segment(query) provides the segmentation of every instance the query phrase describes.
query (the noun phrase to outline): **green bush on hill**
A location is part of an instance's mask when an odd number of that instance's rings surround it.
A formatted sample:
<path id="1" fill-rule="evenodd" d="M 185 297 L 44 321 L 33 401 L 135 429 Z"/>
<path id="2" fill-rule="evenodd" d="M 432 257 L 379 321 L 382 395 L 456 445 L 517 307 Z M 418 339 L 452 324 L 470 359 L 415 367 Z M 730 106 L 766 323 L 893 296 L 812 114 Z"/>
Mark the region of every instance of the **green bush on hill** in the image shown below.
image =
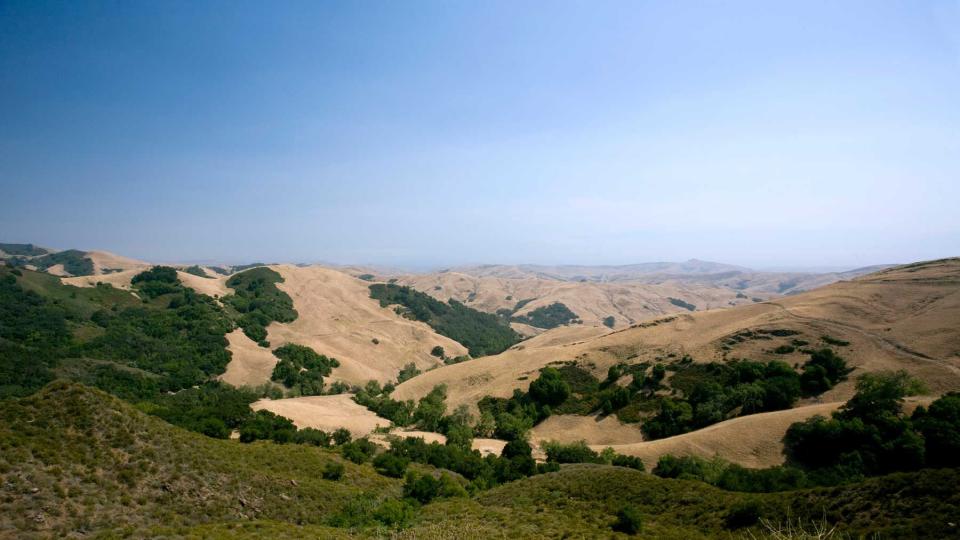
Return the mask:
<path id="1" fill-rule="evenodd" d="M 10 259 L 16 265 L 21 265 L 29 264 L 40 270 L 44 271 L 55 265 L 63 265 L 64 270 L 68 273 L 74 276 L 85 276 L 92 275 L 94 271 L 94 266 L 92 260 L 88 257 L 86 252 L 71 249 L 63 251 L 51 253 L 28 259 L 20 258 Z"/>
<path id="2" fill-rule="evenodd" d="M 849 372 L 844 359 L 827 349 L 812 353 L 801 374 L 785 363 L 736 360 L 726 363 L 696 363 L 685 357 L 666 366 L 662 364 L 620 364 L 610 367 L 606 380 L 600 381 L 587 370 L 572 363 L 542 369 L 539 378 L 531 383 L 528 392 L 516 391 L 510 399 L 485 397 L 477 405 L 496 422 L 495 436 L 509 439 L 518 437 L 553 413 L 586 415 L 594 413 L 615 414 L 624 422 L 642 422 L 643 431 L 651 440 L 681 434 L 713 424 L 734 416 L 789 408 L 803 395 L 817 395 L 844 379 Z M 668 366 L 673 373 L 669 381 L 671 396 L 656 392 L 663 387 Z M 616 384 L 625 374 L 633 377 L 629 385 Z"/>
<path id="3" fill-rule="evenodd" d="M 274 355 L 280 359 L 273 369 L 271 380 L 281 382 L 289 389 L 295 389 L 297 394 L 305 396 L 323 394 L 324 376 L 329 376 L 334 368 L 340 365 L 337 360 L 317 353 L 311 348 L 295 344 L 286 344 L 272 351 Z"/>
<path id="4" fill-rule="evenodd" d="M 408 426 L 413 420 L 413 416 L 416 406 L 412 400 L 402 401 L 394 400 L 390 396 L 394 386 L 388 384 L 383 389 L 377 381 L 370 381 L 366 386 L 358 391 L 353 397 L 354 401 L 374 412 L 379 416 L 388 419 L 396 426 Z"/>
<path id="5" fill-rule="evenodd" d="M 866 373 L 859 378 L 855 395 L 829 419 L 819 416 L 791 425 L 784 439 L 787 452 L 791 462 L 829 477 L 850 478 L 923 468 L 928 460 L 925 444 L 928 439 L 933 441 L 934 455 L 932 465 L 937 466 L 960 466 L 960 455 L 944 456 L 938 446 L 941 441 L 960 440 L 960 416 L 938 413 L 944 411 L 957 410 L 957 394 L 948 394 L 933 403 L 930 409 L 936 411 L 933 416 L 926 408 L 918 408 L 911 419 L 902 414 L 903 398 L 916 391 L 913 380 L 904 372 L 888 373 Z"/>
<path id="6" fill-rule="evenodd" d="M 37 256 L 47 254 L 49 250 L 33 245 L 35 244 L 0 243 L 0 251 L 2 251 L 8 255 L 19 256 Z"/>
<path id="7" fill-rule="evenodd" d="M 224 297 L 223 302 L 236 310 L 240 315 L 238 323 L 246 335 L 262 346 L 268 346 L 266 326 L 274 321 L 285 323 L 294 321 L 298 315 L 294 309 L 292 299 L 277 287 L 276 283 L 284 281 L 280 274 L 266 267 L 258 267 L 232 275 L 225 284 L 236 292 Z"/>
<path id="8" fill-rule="evenodd" d="M 155 266 L 150 269 L 134 276 L 131 280 L 131 285 L 145 298 L 150 299 L 158 297 L 162 295 L 179 292 L 182 288 L 176 269 L 165 266 Z"/>
<path id="9" fill-rule="evenodd" d="M 670 303 L 678 307 L 680 307 L 689 311 L 696 311 L 696 306 L 681 299 L 669 297 L 668 300 Z"/>
<path id="10" fill-rule="evenodd" d="M 468 307 L 452 299 L 447 304 L 409 287 L 392 284 L 374 284 L 370 286 L 371 297 L 379 301 L 381 306 L 397 305 L 402 306 L 402 313 L 409 318 L 427 323 L 438 333 L 465 345 L 473 357 L 497 354 L 505 350 L 520 340 L 520 336 L 495 315 L 481 312 Z"/>
<path id="11" fill-rule="evenodd" d="M 566 306 L 560 302 L 556 302 L 547 306 L 539 307 L 522 316 L 513 317 L 514 321 L 530 325 L 539 328 L 546 329 L 550 329 L 571 323 L 579 317 Z"/>
<path id="12" fill-rule="evenodd" d="M 212 276 L 207 275 L 204 269 L 197 265 L 193 265 L 184 269 L 184 272 L 193 275 L 206 278 L 210 278 Z"/>

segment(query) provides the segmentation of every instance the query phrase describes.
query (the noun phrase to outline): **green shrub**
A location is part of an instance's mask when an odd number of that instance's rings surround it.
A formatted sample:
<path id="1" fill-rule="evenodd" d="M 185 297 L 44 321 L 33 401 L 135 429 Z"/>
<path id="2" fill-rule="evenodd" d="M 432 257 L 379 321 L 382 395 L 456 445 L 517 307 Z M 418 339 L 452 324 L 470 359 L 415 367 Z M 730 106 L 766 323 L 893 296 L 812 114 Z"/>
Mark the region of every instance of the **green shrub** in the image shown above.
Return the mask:
<path id="1" fill-rule="evenodd" d="M 344 465 L 342 463 L 335 461 L 328 461 L 322 473 L 322 477 L 327 480 L 335 481 L 341 479 L 344 473 L 345 469 Z"/>
<path id="2" fill-rule="evenodd" d="M 204 270 L 204 269 L 197 265 L 193 265 L 184 269 L 184 273 L 185 272 L 189 274 L 194 275 L 199 277 L 210 278 Z"/>
<path id="3" fill-rule="evenodd" d="M 299 444 L 304 444 L 321 447 L 329 447 L 331 442 L 331 436 L 324 431 L 313 428 L 301 428 L 294 434 L 292 442 Z"/>
<path id="4" fill-rule="evenodd" d="M 786 451 L 792 462 L 814 469 L 833 468 L 844 475 L 856 477 L 863 474 L 879 474 L 901 470 L 914 470 L 924 465 L 924 437 L 913 428 L 910 420 L 901 416 L 903 398 L 910 393 L 912 379 L 904 372 L 866 374 L 857 381 L 857 392 L 831 419 L 815 416 L 803 422 L 793 424 L 788 429 L 784 439 Z"/>
<path id="5" fill-rule="evenodd" d="M 336 445 L 343 445 L 349 443 L 352 439 L 352 435 L 350 431 L 345 428 L 339 428 L 332 433 L 332 439 Z"/>
<path id="6" fill-rule="evenodd" d="M 422 373 L 416 366 L 412 361 L 403 367 L 398 373 L 397 380 L 397 384 L 402 383 Z"/>
<path id="7" fill-rule="evenodd" d="M 393 453 L 387 452 L 379 455 L 373 460 L 373 465 L 377 472 L 383 475 L 394 478 L 403 478 L 410 460 L 405 457 L 399 456 Z"/>
<path id="8" fill-rule="evenodd" d="M 514 317 L 513 320 L 517 322 L 544 329 L 550 329 L 565 325 L 577 319 L 579 317 L 561 302 L 555 302 L 547 306 L 542 306 L 531 311 L 525 315 Z"/>
<path id="9" fill-rule="evenodd" d="M 680 307 L 689 311 L 696 311 L 696 306 L 683 300 L 676 298 L 668 297 L 668 301 L 675 306 Z"/>
<path id="10" fill-rule="evenodd" d="M 366 438 L 361 438 L 350 442 L 342 444 L 340 448 L 343 456 L 347 459 L 357 464 L 362 464 L 367 462 L 376 452 L 377 446 Z"/>
<path id="11" fill-rule="evenodd" d="M 589 448 L 585 440 L 582 440 L 574 443 L 566 444 L 554 441 L 548 441 L 542 444 L 542 448 L 545 452 L 547 457 L 547 461 L 559 463 L 600 463 L 603 461 L 598 453 Z"/>
<path id="12" fill-rule="evenodd" d="M 756 501 L 746 500 L 735 505 L 728 511 L 725 517 L 725 524 L 728 529 L 737 529 L 751 526 L 759 522 L 761 515 L 760 505 Z"/>
<path id="13" fill-rule="evenodd" d="M 413 415 L 413 420 L 419 428 L 428 431 L 438 431 L 442 419 L 446 411 L 446 389 L 445 385 L 437 385 L 429 393 L 419 400 L 417 408 Z"/>
<path id="14" fill-rule="evenodd" d="M 543 405 L 554 406 L 561 404 L 570 394 L 570 388 L 556 369 L 547 367 L 541 370 L 540 376 L 536 380 L 531 383 L 528 391 L 529 395 L 534 401 Z"/>
<path id="15" fill-rule="evenodd" d="M 405 316 L 427 323 L 437 332 L 466 346 L 472 356 L 476 357 L 500 353 L 519 341 L 520 336 L 494 315 L 477 311 L 451 299 L 448 303 L 443 303 L 426 294 L 407 287 L 389 283 L 370 285 L 371 298 L 377 299 L 382 307 L 393 305 L 400 305 Z"/>
<path id="16" fill-rule="evenodd" d="M 298 315 L 294 309 L 292 299 L 277 287 L 276 283 L 284 281 L 281 275 L 267 267 L 257 267 L 234 275 L 227 280 L 226 285 L 235 290 L 234 294 L 225 296 L 222 300 L 240 314 L 238 322 L 245 334 L 253 340 L 263 345 L 267 336 L 266 326 L 273 321 L 285 323 L 294 321 Z"/>
<path id="17" fill-rule="evenodd" d="M 850 344 L 849 341 L 842 340 L 840 339 L 834 338 L 828 335 L 824 335 L 820 337 L 822 341 L 830 345 L 839 346 L 847 346 Z"/>
<path id="18" fill-rule="evenodd" d="M 131 281 L 131 285 L 145 298 L 155 298 L 162 295 L 179 292 L 182 288 L 175 268 L 164 266 L 155 266 L 148 270 L 140 273 L 134 276 Z"/>
<path id="19" fill-rule="evenodd" d="M 618 511 L 615 522 L 612 527 L 613 531 L 621 532 L 628 535 L 637 535 L 642 529 L 642 517 L 638 509 L 632 505 L 625 505 Z"/>
<path id="20" fill-rule="evenodd" d="M 608 316 L 603 319 L 602 323 L 609 328 L 613 329 L 615 325 L 615 321 L 616 321 L 614 316 Z"/>
<path id="21" fill-rule="evenodd" d="M 960 392 L 950 392 L 933 402 L 928 408 L 919 407 L 912 416 L 913 423 L 923 436 L 925 443 L 927 467 L 960 467 Z"/>
<path id="22" fill-rule="evenodd" d="M 324 376 L 329 376 L 334 368 L 340 365 L 336 359 L 327 357 L 319 354 L 309 347 L 293 344 L 286 344 L 272 351 L 280 360 L 275 366 L 271 376 L 271 380 L 282 382 L 285 387 L 295 389 L 302 395 L 319 395 L 323 393 Z"/>
<path id="23" fill-rule="evenodd" d="M 618 454 L 614 454 L 611 464 L 615 466 L 630 468 L 640 471 L 644 471 L 645 467 L 641 458 L 634 456 L 630 456 Z"/>
<path id="24" fill-rule="evenodd" d="M 389 499 L 382 502 L 373 513 L 373 518 L 379 522 L 389 527 L 403 527 L 409 524 L 413 520 L 416 515 L 416 507 L 408 502 L 401 500 Z"/>
<path id="25" fill-rule="evenodd" d="M 259 410 L 248 418 L 239 428 L 240 441 L 245 443 L 257 440 L 272 440 L 280 443 L 291 442 L 297 430 L 290 420 L 266 410 Z"/>

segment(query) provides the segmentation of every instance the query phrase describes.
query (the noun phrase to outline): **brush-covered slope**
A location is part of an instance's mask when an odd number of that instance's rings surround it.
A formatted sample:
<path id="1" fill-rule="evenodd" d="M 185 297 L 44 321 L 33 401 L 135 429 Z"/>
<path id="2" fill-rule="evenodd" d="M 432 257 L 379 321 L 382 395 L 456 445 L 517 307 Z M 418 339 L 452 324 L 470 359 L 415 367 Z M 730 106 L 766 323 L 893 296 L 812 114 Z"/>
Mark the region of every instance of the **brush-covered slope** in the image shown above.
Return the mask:
<path id="1" fill-rule="evenodd" d="M 837 488 L 766 494 L 733 493 L 692 481 L 666 480 L 625 468 L 594 465 L 565 465 L 560 471 L 513 482 L 471 496 L 437 500 L 424 506 L 403 505 L 402 531 L 370 524 L 370 512 L 380 504 L 401 497 L 401 481 L 378 476 L 370 466 L 347 463 L 341 480 L 323 480 L 322 472 L 327 464 L 341 459 L 330 451 L 307 446 L 213 440 L 163 423 L 108 395 L 77 384 L 54 382 L 30 397 L 0 402 L 0 538 L 94 536 L 234 538 L 238 537 L 367 538 L 389 534 L 401 538 L 466 538 L 621 537 L 610 529 L 624 505 L 632 505 L 643 521 L 642 536 L 653 538 L 739 538 L 744 531 L 731 529 L 729 515 L 749 501 L 759 516 L 778 524 L 796 518 L 808 524 L 825 518 L 841 532 L 855 535 L 879 533 L 886 537 L 943 538 L 955 532 L 947 521 L 960 507 L 960 497 L 955 488 L 960 478 L 955 470 L 934 470 L 887 476 Z"/>
<path id="2" fill-rule="evenodd" d="M 749 494 L 728 492 L 697 482 L 682 480 L 665 480 L 625 468 L 590 465 L 571 465 L 557 472 L 510 483 L 483 493 L 472 500 L 450 500 L 428 506 L 418 527 L 408 531 L 404 538 L 420 538 L 428 531 L 435 538 L 487 538 L 504 536 L 510 538 L 627 538 L 609 530 L 618 511 L 626 505 L 635 507 L 644 522 L 639 538 L 671 539 L 768 537 L 760 525 L 750 530 L 737 529 L 727 525 L 731 510 L 748 503 L 758 510 L 759 517 L 773 524 L 800 523 L 809 531 L 812 523 L 826 521 L 836 525 L 836 532 L 851 537 L 912 538 L 947 538 L 957 534 L 956 524 L 948 517 L 960 510 L 960 495 L 953 485 L 960 479 L 957 470 L 931 470 L 908 474 L 896 474 L 842 487 L 770 494 Z"/>
<path id="3" fill-rule="evenodd" d="M 116 398 L 81 385 L 55 382 L 31 397 L 0 402 L 0 537 L 83 535 L 102 530 L 142 530 L 133 536 L 144 536 L 149 528 L 257 518 L 319 525 L 352 501 L 368 495 L 393 498 L 399 494 L 399 483 L 347 462 L 344 477 L 338 482 L 321 479 L 326 463 L 341 460 L 327 451 L 300 445 L 249 444 L 213 439 L 186 431 L 144 414 Z"/>

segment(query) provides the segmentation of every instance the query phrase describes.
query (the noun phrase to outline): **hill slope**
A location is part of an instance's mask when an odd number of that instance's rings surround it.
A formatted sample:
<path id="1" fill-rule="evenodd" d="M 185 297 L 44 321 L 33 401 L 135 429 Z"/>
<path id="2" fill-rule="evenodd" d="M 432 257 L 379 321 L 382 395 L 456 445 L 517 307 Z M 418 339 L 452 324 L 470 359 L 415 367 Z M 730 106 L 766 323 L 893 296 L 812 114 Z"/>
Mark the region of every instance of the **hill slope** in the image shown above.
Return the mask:
<path id="1" fill-rule="evenodd" d="M 627 329 L 598 335 L 574 328 L 558 329 L 524 342 L 499 355 L 434 370 L 401 384 L 394 393 L 400 399 L 417 399 L 438 384 L 447 384 L 451 408 L 463 403 L 473 407 L 483 396 L 509 397 L 515 388 L 525 389 L 541 368 L 555 362 L 575 361 L 602 379 L 609 367 L 618 363 L 658 362 L 687 355 L 700 362 L 739 358 L 801 362 L 807 358 L 802 353 L 774 354 L 773 349 L 799 338 L 815 346 L 826 346 L 831 339 L 839 353 L 856 369 L 853 374 L 902 368 L 924 381 L 934 395 L 960 388 L 960 265 L 960 258 L 909 265 L 773 301 L 728 309 L 684 314 L 651 320 Z M 853 395 L 852 378 L 820 396 L 823 402 L 842 402 Z M 757 329 L 786 331 L 783 336 L 756 333 Z"/>
<path id="2" fill-rule="evenodd" d="M 320 473 L 327 462 L 340 460 L 328 451 L 299 445 L 250 444 L 213 439 L 185 431 L 142 413 L 108 394 L 79 385 L 55 382 L 31 397 L 0 404 L 0 493 L 0 537 L 23 537 L 27 534 L 60 535 L 111 529 L 191 525 L 213 521 L 229 521 L 255 518 L 319 524 L 353 500 L 370 493 L 388 497 L 399 495 L 399 483 L 347 462 L 345 478 L 338 482 L 323 480 Z"/>
<path id="3" fill-rule="evenodd" d="M 660 538 L 739 538 L 744 530 L 731 530 L 726 523 L 732 509 L 752 500 L 759 515 L 775 523 L 798 518 L 805 523 L 826 518 L 845 534 L 881 533 L 883 537 L 944 538 L 956 532 L 947 521 L 960 509 L 959 472 L 949 469 L 887 476 L 837 488 L 766 494 L 746 494 L 723 491 L 699 482 L 662 479 L 630 469 L 597 465 L 570 465 L 557 472 L 508 483 L 470 497 L 442 498 L 424 506 L 406 506 L 406 529 L 398 532 L 368 525 L 372 509 L 401 497 L 401 481 L 378 476 L 370 466 L 344 462 L 345 474 L 339 481 L 323 480 L 320 473 L 328 462 L 341 460 L 332 451 L 303 446 L 214 440 L 167 425 L 106 394 L 80 385 L 56 382 L 30 397 L 0 403 L 0 538 L 22 538 L 61 536 L 135 537 L 304 538 L 373 538 L 392 534 L 399 538 L 445 538 L 624 537 L 610 530 L 617 512 L 628 503 L 642 515 L 644 536 Z M 330 524 L 352 527 L 334 529 Z"/>
<path id="4" fill-rule="evenodd" d="M 333 378 L 360 385 L 370 380 L 384 381 L 395 380 L 400 369 L 412 361 L 422 370 L 443 363 L 430 354 L 431 348 L 440 345 L 451 356 L 467 354 L 466 349 L 458 343 L 436 333 L 426 324 L 403 318 L 388 308 L 382 308 L 376 300 L 370 298 L 368 283 L 338 271 L 317 266 L 301 267 L 290 265 L 270 266 L 285 279 L 277 286 L 292 298 L 299 317 L 292 323 L 273 323 L 268 328 L 269 340 L 274 347 L 287 342 L 309 346 L 318 352 L 339 359 L 341 366 L 333 370 Z"/>

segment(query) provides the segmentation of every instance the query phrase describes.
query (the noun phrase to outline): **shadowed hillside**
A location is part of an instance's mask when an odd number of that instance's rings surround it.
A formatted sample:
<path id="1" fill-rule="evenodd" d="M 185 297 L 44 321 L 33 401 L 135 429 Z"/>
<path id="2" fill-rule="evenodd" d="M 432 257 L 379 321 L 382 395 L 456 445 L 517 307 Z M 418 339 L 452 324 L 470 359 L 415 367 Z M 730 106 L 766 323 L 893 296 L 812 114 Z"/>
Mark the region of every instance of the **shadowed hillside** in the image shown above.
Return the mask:
<path id="1" fill-rule="evenodd" d="M 192 525 L 214 521 L 269 519 L 298 523 L 320 523 L 366 492 L 379 498 L 399 495 L 399 483 L 347 462 L 344 478 L 337 482 L 321 479 L 326 463 L 341 460 L 330 453 L 302 445 L 246 444 L 213 439 L 190 433 L 139 412 L 114 397 L 83 386 L 57 382 L 28 398 L 0 403 L 0 474 L 3 478 L 0 484 L 0 536 L 17 537 L 28 532 L 46 535 L 60 535 L 73 532 L 146 527 Z"/>

